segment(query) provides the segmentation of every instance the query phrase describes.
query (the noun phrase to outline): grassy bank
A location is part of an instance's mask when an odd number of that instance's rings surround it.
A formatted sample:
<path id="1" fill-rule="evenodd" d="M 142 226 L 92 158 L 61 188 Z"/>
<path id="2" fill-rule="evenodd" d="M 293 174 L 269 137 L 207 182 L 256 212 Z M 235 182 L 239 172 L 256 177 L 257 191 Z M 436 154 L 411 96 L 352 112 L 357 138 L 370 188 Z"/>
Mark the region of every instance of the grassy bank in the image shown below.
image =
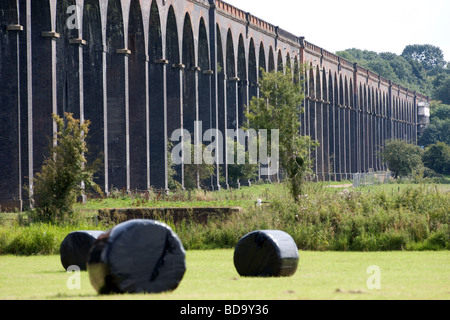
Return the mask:
<path id="1" fill-rule="evenodd" d="M 217 249 L 232 249 L 241 237 L 252 231 L 262 229 L 272 229 L 283 230 L 292 236 L 301 250 L 327 251 L 380 251 L 403 250 L 437 250 L 450 249 L 450 190 L 449 185 L 426 185 L 390 184 L 352 189 L 348 182 L 332 183 L 310 183 L 306 185 L 305 194 L 297 204 L 293 202 L 283 184 L 267 184 L 217 192 L 181 192 L 165 196 L 154 193 L 127 195 L 119 192 L 106 199 L 90 200 L 86 205 L 79 205 L 78 211 L 89 216 L 88 223 L 80 223 L 75 225 L 59 226 L 44 224 L 22 223 L 11 215 L 7 215 L 0 219 L 0 254 L 28 255 L 37 254 L 58 254 L 61 241 L 69 232 L 77 230 L 107 230 L 112 227 L 95 223 L 95 214 L 99 208 L 113 207 L 198 206 L 240 206 L 244 209 L 242 213 L 224 220 L 212 220 L 207 226 L 194 224 L 188 221 L 175 225 L 171 225 L 182 241 L 186 249 L 192 250 Z M 261 199 L 265 202 L 262 207 L 255 208 L 255 199 Z"/>
<path id="2" fill-rule="evenodd" d="M 303 197 L 299 203 L 295 203 L 288 198 L 276 197 L 262 209 L 249 208 L 242 214 L 224 222 L 220 221 L 212 222 L 208 229 L 192 225 L 184 225 L 174 227 L 189 248 L 198 249 L 232 248 L 242 235 L 257 229 L 276 229 L 285 231 L 293 237 L 300 249 L 305 250 L 368 251 L 411 250 L 432 250 L 449 249 L 449 219 L 450 197 L 448 193 L 426 186 L 417 186 L 391 193 L 380 190 L 376 192 L 350 191 L 336 192 L 312 191 Z"/>

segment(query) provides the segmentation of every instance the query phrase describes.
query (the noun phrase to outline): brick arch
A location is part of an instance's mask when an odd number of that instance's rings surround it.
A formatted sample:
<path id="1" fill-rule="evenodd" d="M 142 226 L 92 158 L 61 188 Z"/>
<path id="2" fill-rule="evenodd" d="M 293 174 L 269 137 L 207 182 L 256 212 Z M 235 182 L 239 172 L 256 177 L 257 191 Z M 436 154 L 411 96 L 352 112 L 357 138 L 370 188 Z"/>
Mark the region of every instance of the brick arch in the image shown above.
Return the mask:
<path id="1" fill-rule="evenodd" d="M 273 47 L 271 46 L 269 46 L 268 67 L 267 71 L 270 72 L 275 71 L 275 61 Z"/>
<path id="2" fill-rule="evenodd" d="M 149 112 L 148 89 L 148 48 L 146 38 L 148 24 L 144 22 L 144 18 L 145 8 L 140 7 L 145 3 L 139 1 L 131 1 L 128 30 L 128 41 L 127 48 L 131 52 L 128 58 L 129 70 L 129 110 L 130 124 L 129 128 L 130 142 L 130 188 L 133 190 L 148 190 L 150 187 L 150 174 L 149 151 L 150 138 L 149 125 L 150 117 Z"/>
<path id="3" fill-rule="evenodd" d="M 7 209 L 16 207 L 22 209 L 22 201 L 25 195 L 22 194 L 22 186 L 29 183 L 28 179 L 22 177 L 21 173 L 22 169 L 27 177 L 28 172 L 24 157 L 22 167 L 20 161 L 22 154 L 27 155 L 27 149 L 28 145 L 21 136 L 22 132 L 27 132 L 26 119 L 21 115 L 26 113 L 26 109 L 21 107 L 18 100 L 20 93 L 20 78 L 18 70 L 20 62 L 18 46 L 20 37 L 20 30 L 10 30 L 14 26 L 19 26 L 18 5 L 17 1 L 9 0 L 1 0 L 0 5 L 2 12 L 0 19 L 0 82 L 2 86 L 0 93 L 1 108 L 0 109 L 0 118 L 2 122 L 0 129 L 0 155 L 2 155 L 0 162 L 0 171 L 2 175 L 0 182 L 1 195 L 0 196 L 0 201 L 3 201 L 2 207 Z M 21 123 L 22 126 L 17 125 Z"/>
<path id="4" fill-rule="evenodd" d="M 82 33 L 81 37 L 86 43 L 83 47 L 83 93 L 84 117 L 91 121 L 90 130 L 88 138 L 89 148 L 88 161 L 91 162 L 99 158 L 103 158 L 103 163 L 106 168 L 107 157 L 105 156 L 106 124 L 104 120 L 104 116 L 106 107 L 106 96 L 105 87 L 106 75 L 104 67 L 106 64 L 106 51 L 103 46 L 106 40 L 103 33 L 100 5 L 98 1 L 94 0 L 85 0 L 83 8 Z M 100 170 L 96 177 L 95 181 L 106 192 L 108 192 L 107 173 L 105 170 Z"/>
<path id="5" fill-rule="evenodd" d="M 285 62 L 286 68 L 287 69 L 289 69 L 291 73 L 292 71 L 291 57 L 288 51 L 286 54 L 285 60 L 286 58 L 286 64 Z"/>
<path id="6" fill-rule="evenodd" d="M 217 90 L 217 107 L 218 113 L 217 117 L 218 121 L 218 128 L 222 133 L 226 132 L 227 124 L 227 98 L 226 96 L 228 83 L 226 79 L 225 66 L 225 62 L 224 45 L 223 41 L 224 37 L 220 29 L 220 26 L 217 22 L 216 27 L 216 44 L 217 48 L 216 52 L 217 58 L 217 69 L 213 71 L 217 73 L 217 81 L 218 85 Z M 224 155 L 226 154 L 226 144 L 222 144 L 219 154 L 220 163 L 219 168 L 222 171 L 223 177 L 227 178 L 227 167 L 224 165 L 225 161 Z"/>
<path id="7" fill-rule="evenodd" d="M 205 21 L 203 17 L 201 17 L 199 23 L 198 48 L 198 64 L 199 90 L 198 94 L 199 114 L 198 118 L 202 123 L 203 132 L 209 129 L 213 128 L 213 124 L 215 123 L 215 112 L 213 112 L 211 100 L 212 95 L 211 91 L 212 87 L 213 74 L 211 74 L 211 67 L 208 36 Z"/>
<path id="8" fill-rule="evenodd" d="M 259 65 L 258 72 L 258 78 L 262 77 L 261 72 L 261 68 L 265 71 L 267 71 L 266 56 L 263 42 L 260 43 L 259 55 L 258 62 L 259 60 L 258 67 Z"/>
<path id="9" fill-rule="evenodd" d="M 54 124 L 51 118 L 52 113 L 57 113 L 56 88 L 55 62 L 56 60 L 56 36 L 54 16 L 51 11 L 50 0 L 38 2 L 36 1 L 31 1 L 31 24 L 33 27 L 31 30 L 32 54 L 31 63 L 33 76 L 36 80 L 32 82 L 32 103 L 33 107 L 31 112 L 32 120 L 32 141 L 33 155 L 32 164 L 33 172 L 39 172 L 44 161 L 48 148 L 48 142 L 51 138 L 55 130 Z"/>
<path id="10" fill-rule="evenodd" d="M 300 66 L 299 58 L 296 54 L 294 58 L 293 57 L 294 64 L 293 71 L 294 81 L 295 83 L 299 83 L 301 77 L 300 70 L 301 69 Z"/>
<path id="11" fill-rule="evenodd" d="M 355 106 L 355 95 L 353 82 L 353 78 L 350 78 L 349 81 L 349 114 L 349 154 L 350 152 L 349 158 L 350 160 L 349 173 L 354 173 L 358 171 L 357 165 L 358 161 L 357 157 L 358 151 L 358 141 L 357 132 L 358 128 L 357 121 L 357 112 Z"/>
<path id="12" fill-rule="evenodd" d="M 330 155 L 329 144 L 329 98 L 327 72 L 325 67 L 322 67 L 321 74 L 322 82 L 322 131 L 322 143 L 323 165 L 323 179 L 327 181 L 330 179 L 329 174 L 330 169 L 329 164 L 329 157 Z"/>
<path id="13" fill-rule="evenodd" d="M 153 0 L 150 7 L 149 26 L 148 54 L 149 66 L 149 82 L 148 86 L 149 92 L 149 111 L 150 151 L 150 185 L 155 188 L 159 189 L 163 189 L 167 188 L 167 169 L 165 164 L 167 161 L 167 142 L 168 138 L 167 125 L 167 98 L 164 87 L 164 78 L 169 67 L 163 59 L 166 57 L 163 48 L 162 25 L 160 13 L 157 1 Z"/>
<path id="14" fill-rule="evenodd" d="M 57 69 L 56 76 L 57 90 L 57 100 L 58 114 L 62 115 L 66 112 L 72 112 L 77 119 L 84 119 L 83 108 L 83 102 L 80 96 L 80 79 L 83 79 L 83 75 L 80 72 L 79 63 L 82 62 L 82 52 L 80 56 L 81 46 L 69 43 L 80 37 L 79 32 L 80 30 L 76 28 L 76 23 L 81 24 L 77 27 L 82 27 L 81 21 L 77 21 L 78 19 L 68 21 L 67 9 L 71 6 L 76 6 L 76 0 L 61 0 L 57 1 L 56 12 L 56 30 L 61 37 L 56 41 Z M 81 8 L 81 13 L 75 12 L 75 16 L 83 13 Z M 71 28 L 67 26 L 68 22 Z"/>
<path id="15" fill-rule="evenodd" d="M 251 38 L 250 41 L 248 56 L 248 65 L 249 97 L 249 101 L 251 101 L 252 97 L 256 97 L 258 94 L 258 90 L 257 86 L 258 80 L 258 65 L 256 51 L 255 43 L 253 38 Z"/>
<path id="16" fill-rule="evenodd" d="M 129 97 L 126 91 L 126 83 L 128 79 L 127 61 L 128 57 L 123 50 L 126 49 L 127 35 L 125 32 L 125 26 L 124 15 L 122 11 L 122 4 L 120 0 L 111 0 L 108 2 L 106 26 L 106 43 L 108 51 L 106 58 L 107 75 L 106 79 L 107 93 L 107 142 L 109 187 L 114 186 L 124 186 L 126 190 L 130 190 L 129 163 L 129 137 L 127 133 L 129 132 Z"/>
<path id="17" fill-rule="evenodd" d="M 341 164 L 342 162 L 341 155 L 342 151 L 341 146 L 341 117 L 342 119 L 340 104 L 341 106 L 340 99 L 341 99 L 340 88 L 341 88 L 339 79 L 341 79 L 336 71 L 334 74 L 334 95 L 335 103 L 334 101 L 335 106 L 334 110 L 335 118 L 335 149 L 334 160 L 336 180 L 340 181 L 342 178 L 341 174 L 342 172 Z"/>
<path id="18" fill-rule="evenodd" d="M 237 120 L 237 93 L 238 95 L 237 89 L 238 81 L 236 70 L 236 61 L 234 44 L 232 30 L 228 29 L 227 33 L 226 50 L 226 63 L 227 89 L 227 103 L 226 107 L 227 111 L 227 122 L 226 120 L 227 125 L 226 129 L 236 129 L 238 125 Z"/>
<path id="19" fill-rule="evenodd" d="M 239 128 L 243 125 L 245 115 L 244 113 L 244 109 L 248 104 L 249 91 L 248 74 L 248 63 L 244 40 L 242 33 L 239 36 L 238 46 L 237 65 L 237 75 L 239 79 L 238 84 L 238 89 L 237 112 L 237 125 Z"/>
<path id="20" fill-rule="evenodd" d="M 329 168 L 328 169 L 329 175 L 329 179 L 331 180 L 335 179 L 334 155 L 335 153 L 335 132 L 334 128 L 335 124 L 335 115 L 334 94 L 333 77 L 332 72 L 330 69 L 328 72 L 328 113 L 328 142 L 329 146 L 328 157 L 329 158 L 328 163 Z"/>
<path id="21" fill-rule="evenodd" d="M 276 70 L 279 72 L 284 72 L 284 66 L 283 57 L 281 49 L 278 50 L 277 59 L 277 65 Z"/>
<path id="22" fill-rule="evenodd" d="M 168 9 L 166 28 L 165 51 L 165 56 L 168 61 L 167 70 L 167 80 L 166 84 L 167 88 L 167 132 L 169 138 L 173 131 L 182 127 L 181 118 L 181 89 L 182 61 L 181 62 L 179 43 L 177 19 L 173 6 Z"/>
<path id="23" fill-rule="evenodd" d="M 324 149 L 323 122 L 323 103 L 322 82 L 320 66 L 316 64 L 315 71 L 315 119 L 316 117 L 315 126 L 316 128 L 315 139 L 319 144 L 315 151 L 316 161 L 316 179 L 323 180 L 324 170 L 323 164 L 324 160 L 324 156 L 323 153 Z"/>
<path id="24" fill-rule="evenodd" d="M 344 74 L 344 78 L 343 97 L 343 104 L 344 108 L 342 110 L 342 121 L 341 122 L 343 134 L 343 140 L 342 138 L 343 145 L 343 149 L 344 175 L 345 179 L 347 179 L 347 175 L 350 171 L 350 149 L 349 140 L 350 136 L 349 115 L 349 93 L 348 78 L 346 74 Z"/>
<path id="25" fill-rule="evenodd" d="M 187 130 L 191 133 L 193 140 L 194 127 L 194 123 L 197 119 L 198 110 L 197 84 L 197 75 L 196 54 L 194 40 L 194 36 L 190 14 L 186 13 L 184 17 L 182 45 L 182 62 L 185 68 L 182 70 L 183 84 L 182 83 L 183 91 L 183 128 Z"/>
<path id="26" fill-rule="evenodd" d="M 92 120 L 89 141 L 92 160 L 103 154 L 104 165 L 96 180 L 108 194 L 110 186 L 129 189 L 167 188 L 167 139 L 172 130 L 182 126 L 182 107 L 195 104 L 195 117 L 225 130 L 231 123 L 240 124 L 243 103 L 259 92 L 252 84 L 260 66 L 269 71 L 280 70 L 289 65 L 296 51 L 301 62 L 314 61 L 313 84 L 306 82 L 306 87 L 314 91 L 309 101 L 305 100 L 305 113 L 300 115 L 303 134 L 323 135 L 323 149 L 318 150 L 325 172 L 328 157 L 334 156 L 334 172 L 340 177 L 355 171 L 383 168 L 375 157 L 375 150 L 388 137 L 416 139 L 414 130 L 416 104 L 427 99 L 352 63 L 222 1 L 194 0 L 108 0 L 49 0 L 35 1 L 1 0 L 1 15 L 0 78 L 5 85 L 0 95 L 3 107 L 0 111 L 4 140 L 0 140 L 0 149 L 9 150 L 0 160 L 3 170 L 21 178 L 8 179 L 17 198 L 22 199 L 21 184 L 32 186 L 33 173 L 40 170 L 48 144 L 55 128 L 50 116 L 52 112 L 73 111 L 77 117 Z M 81 30 L 68 30 L 64 25 L 68 16 L 64 8 L 74 4 L 83 4 Z M 186 37 L 192 45 L 194 61 L 183 56 Z M 190 18 L 192 36 L 183 37 L 186 13 Z M 356 162 L 353 151 L 345 147 L 352 146 L 355 133 L 359 136 Z M 318 74 L 325 65 L 328 75 L 320 78 Z M 226 52 L 232 42 L 232 64 Z M 5 196 L 10 190 L 0 191 L 0 204 Z M 338 81 L 347 74 L 347 87 Z M 308 79 L 308 74 L 302 74 L 297 80 Z M 193 73 L 192 81 L 185 79 L 189 72 Z M 245 63 L 239 63 L 240 57 L 245 56 Z M 144 150 L 137 155 L 132 150 Z M 316 173 L 323 169 L 318 164 Z M 228 42 L 229 31 L 233 35 Z M 319 70 L 316 63 L 320 59 Z"/>

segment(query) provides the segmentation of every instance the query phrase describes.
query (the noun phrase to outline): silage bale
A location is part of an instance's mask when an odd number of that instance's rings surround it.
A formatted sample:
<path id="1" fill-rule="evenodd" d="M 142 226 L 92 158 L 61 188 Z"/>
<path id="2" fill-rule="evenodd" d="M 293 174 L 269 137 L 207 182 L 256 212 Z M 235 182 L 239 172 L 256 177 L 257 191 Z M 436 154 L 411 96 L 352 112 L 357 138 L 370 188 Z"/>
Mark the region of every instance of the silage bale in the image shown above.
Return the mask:
<path id="1" fill-rule="evenodd" d="M 258 230 L 250 233 L 241 238 L 235 247 L 234 256 L 234 264 L 238 273 L 242 276 L 253 277 L 286 277 L 294 275 L 298 267 L 299 257 L 298 249 L 294 241 L 290 235 L 282 231 L 274 230 Z"/>
<path id="2" fill-rule="evenodd" d="M 88 270 L 91 283 L 98 293 L 102 294 L 115 293 L 158 293 L 175 290 L 181 281 L 186 270 L 185 251 L 180 240 L 170 227 L 158 221 L 137 219 L 125 222 L 118 225 L 98 239 L 90 251 L 88 262 Z"/>
<path id="3" fill-rule="evenodd" d="M 103 231 L 76 231 L 68 234 L 62 242 L 60 246 L 60 256 L 61 262 L 63 266 L 66 270 L 71 266 L 76 266 L 80 268 L 80 270 L 87 270 L 87 263 L 89 252 L 92 246 L 99 236 L 105 232 Z"/>

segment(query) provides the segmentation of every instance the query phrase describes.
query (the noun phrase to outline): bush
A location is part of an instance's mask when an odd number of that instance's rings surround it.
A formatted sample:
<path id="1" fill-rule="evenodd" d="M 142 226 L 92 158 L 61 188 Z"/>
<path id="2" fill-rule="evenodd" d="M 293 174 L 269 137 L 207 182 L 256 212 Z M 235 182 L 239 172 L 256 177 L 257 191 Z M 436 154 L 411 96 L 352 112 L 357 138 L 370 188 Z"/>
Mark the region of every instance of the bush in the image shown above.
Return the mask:
<path id="1" fill-rule="evenodd" d="M 421 148 L 415 145 L 400 139 L 392 139 L 390 140 L 386 140 L 384 150 L 380 153 L 383 160 L 387 162 L 389 170 L 393 172 L 395 180 L 399 177 L 407 177 L 411 175 L 418 168 L 423 167 L 422 160 L 422 152 Z"/>
<path id="2" fill-rule="evenodd" d="M 425 166 L 433 170 L 438 173 L 443 174 L 450 174 L 450 146 L 442 142 L 438 142 L 438 143 L 431 145 L 427 147 L 423 155 L 423 162 Z"/>
<path id="3" fill-rule="evenodd" d="M 54 114 L 53 117 L 58 129 L 52 142 L 49 154 L 45 161 L 41 171 L 36 174 L 34 182 L 34 190 L 32 190 L 31 196 L 35 204 L 35 210 L 29 214 L 36 221 L 59 223 L 69 220 L 74 211 L 73 209 L 78 197 L 82 196 L 86 189 L 94 188 L 99 194 L 103 193 L 100 189 L 93 181 L 94 170 L 87 167 L 87 162 L 84 155 L 88 152 L 85 140 L 89 130 L 89 121 L 81 122 L 73 118 L 72 114 L 66 113 L 65 120 Z"/>

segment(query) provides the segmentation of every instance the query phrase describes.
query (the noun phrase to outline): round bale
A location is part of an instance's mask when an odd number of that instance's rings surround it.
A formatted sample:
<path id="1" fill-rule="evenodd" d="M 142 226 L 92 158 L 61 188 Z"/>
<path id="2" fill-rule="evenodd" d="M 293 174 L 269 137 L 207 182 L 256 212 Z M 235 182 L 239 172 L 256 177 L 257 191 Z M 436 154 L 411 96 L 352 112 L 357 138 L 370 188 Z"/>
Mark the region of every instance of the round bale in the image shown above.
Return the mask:
<path id="1" fill-rule="evenodd" d="M 87 270 L 87 263 L 89 252 L 92 246 L 99 236 L 105 232 L 101 231 L 76 231 L 68 234 L 62 242 L 60 246 L 60 256 L 61 262 L 63 266 L 66 270 L 71 266 L 78 266 L 82 270 Z"/>
<path id="2" fill-rule="evenodd" d="M 142 220 L 138 219 L 121 223 L 99 238 L 91 249 L 88 261 L 88 270 L 91 283 L 99 294 L 120 293 L 159 293 L 176 290 L 186 271 L 185 251 L 181 242 L 171 228 L 163 223 L 152 220 Z"/>
<path id="3" fill-rule="evenodd" d="M 250 233 L 241 238 L 235 247 L 234 256 L 234 264 L 237 271 L 241 276 L 250 277 L 288 277 L 294 275 L 298 267 L 299 257 L 298 249 L 294 241 L 290 235 L 282 231 L 274 230 L 258 230 Z"/>

